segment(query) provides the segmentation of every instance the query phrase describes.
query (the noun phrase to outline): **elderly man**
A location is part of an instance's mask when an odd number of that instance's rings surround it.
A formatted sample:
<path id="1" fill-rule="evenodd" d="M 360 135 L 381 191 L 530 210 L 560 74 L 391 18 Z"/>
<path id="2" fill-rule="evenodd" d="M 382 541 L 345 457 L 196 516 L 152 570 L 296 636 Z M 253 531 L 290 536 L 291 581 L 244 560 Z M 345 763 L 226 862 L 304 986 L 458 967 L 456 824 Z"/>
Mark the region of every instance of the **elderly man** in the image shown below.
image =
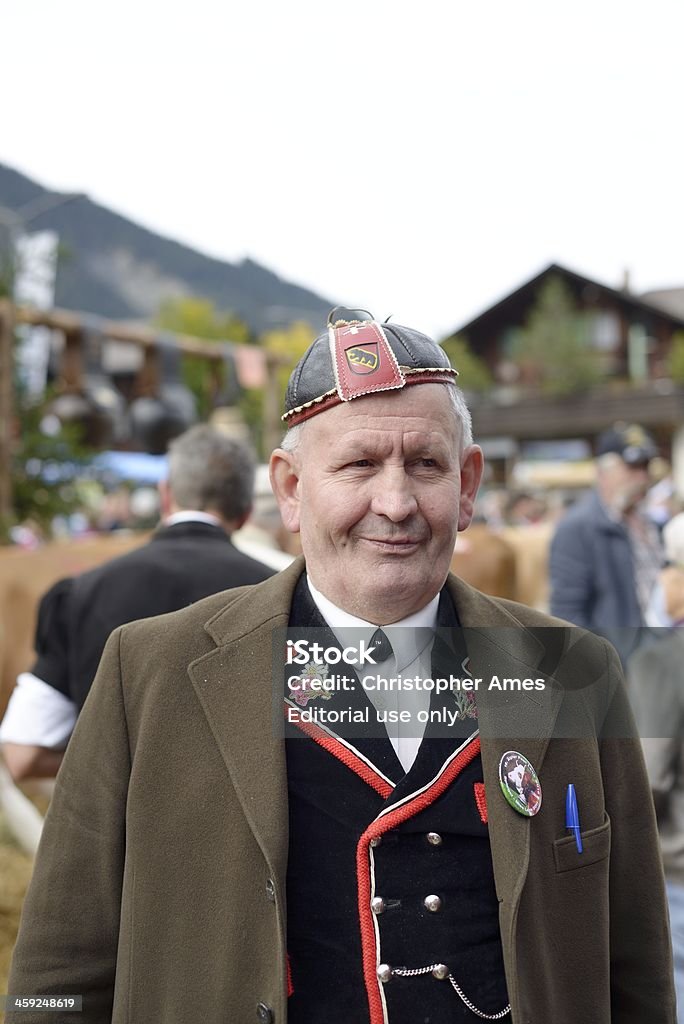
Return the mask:
<path id="1" fill-rule="evenodd" d="M 574 506 L 559 524 L 552 541 L 550 554 L 551 612 L 578 625 L 601 631 L 643 626 L 662 563 L 662 551 L 656 528 L 638 509 L 650 486 L 649 465 L 658 452 L 653 439 L 638 425 L 617 424 L 598 437 L 596 462 L 597 488 Z"/>
<path id="2" fill-rule="evenodd" d="M 120 1023 L 156 1021 L 410 1024 L 503 1019 L 519 1024 L 674 1023 L 674 1010 L 665 905 L 651 802 L 637 740 L 630 739 L 617 657 L 606 642 L 587 633 L 575 643 L 560 623 L 513 603 L 490 599 L 447 574 L 457 530 L 468 527 L 482 470 L 482 452 L 471 440 L 469 418 L 444 352 L 425 336 L 403 326 L 342 320 L 314 343 L 293 372 L 288 389 L 285 442 L 271 457 L 272 480 L 287 528 L 300 532 L 305 558 L 264 584 L 215 597 L 177 614 L 123 627 L 110 639 L 92 692 L 62 767 L 24 913 L 9 985 L 12 994 L 83 994 L 83 1016 L 61 1012 L 57 1019 Z M 409 730 L 332 728 L 323 723 L 323 708 L 382 723 L 390 710 L 376 694 L 384 676 L 407 683 L 452 669 L 455 689 L 423 696 L 406 687 L 393 710 L 415 716 Z M 325 638 L 327 662 L 367 660 L 341 677 L 349 691 L 325 693 L 322 666 L 306 657 L 311 634 Z M 581 739 L 553 738 L 558 720 L 567 728 L 566 695 L 585 727 Z M 580 819 L 568 835 L 565 809 L 569 783 L 575 787 Z M 524 800 L 505 780 L 514 762 L 524 767 Z M 10 1024 L 49 1020 L 45 1014 L 9 1013 Z M 432 713 L 450 714 L 454 730 L 434 730 Z M 561 642 L 542 643 L 540 628 L 555 624 Z M 499 684 L 515 677 L 526 684 L 514 695 Z"/>

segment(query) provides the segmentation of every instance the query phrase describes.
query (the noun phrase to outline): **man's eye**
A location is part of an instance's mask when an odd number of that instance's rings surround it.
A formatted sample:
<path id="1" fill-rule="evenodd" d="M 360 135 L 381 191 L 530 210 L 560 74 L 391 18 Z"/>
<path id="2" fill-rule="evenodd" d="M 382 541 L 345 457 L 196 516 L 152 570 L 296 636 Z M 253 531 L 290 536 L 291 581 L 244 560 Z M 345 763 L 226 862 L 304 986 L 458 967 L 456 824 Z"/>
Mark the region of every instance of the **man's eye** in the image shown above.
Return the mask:
<path id="1" fill-rule="evenodd" d="M 352 464 L 354 467 L 365 468 L 370 466 L 371 464 L 370 460 L 366 459 L 358 459 L 360 460 L 355 460 Z"/>
<path id="2" fill-rule="evenodd" d="M 426 457 L 420 460 L 420 464 L 424 467 L 433 468 L 437 466 L 437 462 L 435 459 Z"/>

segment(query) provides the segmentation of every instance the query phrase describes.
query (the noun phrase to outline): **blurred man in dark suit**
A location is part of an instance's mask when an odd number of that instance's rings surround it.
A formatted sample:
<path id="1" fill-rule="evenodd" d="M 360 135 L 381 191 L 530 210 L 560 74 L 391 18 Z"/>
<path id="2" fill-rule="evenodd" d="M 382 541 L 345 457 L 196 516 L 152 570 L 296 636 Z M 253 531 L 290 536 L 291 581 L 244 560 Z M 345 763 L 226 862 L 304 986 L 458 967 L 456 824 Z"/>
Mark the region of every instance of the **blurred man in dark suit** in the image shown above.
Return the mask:
<path id="1" fill-rule="evenodd" d="M 170 444 L 168 478 L 160 486 L 162 522 L 147 544 L 77 577 L 60 580 L 44 595 L 39 608 L 35 645 L 37 659 L 30 672 L 21 674 L 0 728 L 0 741 L 7 765 L 16 782 L 28 777 L 55 776 L 77 717 L 90 689 L 105 642 L 112 630 L 125 623 L 179 609 L 214 593 L 237 586 L 261 582 L 274 574 L 268 567 L 237 550 L 229 536 L 248 519 L 252 503 L 255 466 L 246 446 L 204 424 L 190 429 Z"/>

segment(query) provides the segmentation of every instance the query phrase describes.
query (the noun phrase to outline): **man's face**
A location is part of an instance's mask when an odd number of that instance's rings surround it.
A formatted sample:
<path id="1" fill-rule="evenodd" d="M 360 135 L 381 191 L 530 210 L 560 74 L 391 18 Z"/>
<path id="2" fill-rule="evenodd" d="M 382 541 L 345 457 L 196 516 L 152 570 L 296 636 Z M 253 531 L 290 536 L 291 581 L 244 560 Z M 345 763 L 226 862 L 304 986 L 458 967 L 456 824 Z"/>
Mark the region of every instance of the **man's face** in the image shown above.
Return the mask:
<path id="1" fill-rule="evenodd" d="M 478 446 L 470 446 L 459 458 L 460 428 L 444 385 L 422 384 L 401 391 L 365 397 L 341 404 L 307 421 L 296 453 L 275 451 L 271 461 L 272 480 L 286 527 L 294 532 L 299 531 L 309 573 L 315 586 L 338 606 L 366 620 L 386 625 L 422 608 L 439 591 L 447 575 L 457 532 L 469 524 L 482 469 L 482 456 Z"/>
<path id="2" fill-rule="evenodd" d="M 599 484 L 603 500 L 614 508 L 622 512 L 628 512 L 643 500 L 651 484 L 648 462 L 631 465 L 625 462 L 617 453 L 613 459 L 600 469 Z"/>

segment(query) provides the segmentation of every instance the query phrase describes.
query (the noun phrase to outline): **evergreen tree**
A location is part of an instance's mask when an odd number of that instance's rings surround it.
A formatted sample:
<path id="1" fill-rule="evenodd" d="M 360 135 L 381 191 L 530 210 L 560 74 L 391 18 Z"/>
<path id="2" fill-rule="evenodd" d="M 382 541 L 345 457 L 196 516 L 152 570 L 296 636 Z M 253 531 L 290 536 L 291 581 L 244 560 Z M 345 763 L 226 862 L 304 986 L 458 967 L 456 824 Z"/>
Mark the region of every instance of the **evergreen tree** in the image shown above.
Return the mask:
<path id="1" fill-rule="evenodd" d="M 548 278 L 539 291 L 535 305 L 530 313 L 525 327 L 518 332 L 510 354 L 512 360 L 520 367 L 524 381 L 537 385 L 545 392 L 558 395 L 580 391 L 597 383 L 600 379 L 600 369 L 589 341 L 588 318 L 578 310 L 572 295 L 562 279 L 555 275 Z"/>
<path id="2" fill-rule="evenodd" d="M 677 384 L 684 384 L 684 332 L 679 331 L 674 335 L 668 361 L 668 371 L 671 378 Z"/>
<path id="3" fill-rule="evenodd" d="M 94 452 L 83 443 L 81 429 L 75 425 L 58 425 L 47 410 L 52 395 L 47 395 L 38 402 L 31 401 L 16 389 L 16 417 L 17 433 L 13 453 L 13 524 L 4 524 L 5 541 L 9 529 L 12 525 L 29 521 L 35 524 L 47 540 L 51 537 L 53 520 L 57 517 L 65 517 L 83 507 L 82 483 L 88 472 L 88 465 Z M 54 434 L 44 429 L 51 421 L 57 429 Z"/>
<path id="4" fill-rule="evenodd" d="M 56 418 L 46 418 L 53 395 L 45 394 L 37 400 L 28 396 L 19 379 L 14 359 L 14 417 L 10 428 L 12 440 L 11 444 L 12 510 L 9 520 L 0 521 L 0 543 L 8 543 L 12 526 L 29 521 L 35 524 L 46 538 L 51 537 L 53 520 L 58 516 L 67 516 L 83 505 L 79 484 L 92 452 L 83 444 L 80 429 L 74 426 L 60 426 Z M 14 266 L 6 251 L 1 263 L 0 280 L 0 297 L 9 298 L 13 294 Z M 15 354 L 21 342 L 19 335 L 15 332 L 14 345 Z M 54 429 L 46 432 L 45 425 L 50 424 Z"/>
<path id="5" fill-rule="evenodd" d="M 487 391 L 492 385 L 492 376 L 485 362 L 473 353 L 466 338 L 459 335 L 455 335 L 442 342 L 442 346 L 448 356 L 452 366 L 460 372 L 456 384 L 465 391 L 478 392 Z"/>
<path id="6" fill-rule="evenodd" d="M 197 297 L 184 297 L 168 301 L 162 305 L 155 319 L 156 326 L 168 331 L 213 341 L 229 341 L 239 344 L 253 343 L 254 339 L 245 323 L 230 313 L 217 311 L 212 301 Z M 208 359 L 184 354 L 182 358 L 182 382 L 194 393 L 200 418 L 206 420 L 213 409 L 217 380 L 221 389 L 228 389 L 238 393 L 236 381 L 227 381 L 225 365 L 218 374 Z"/>

